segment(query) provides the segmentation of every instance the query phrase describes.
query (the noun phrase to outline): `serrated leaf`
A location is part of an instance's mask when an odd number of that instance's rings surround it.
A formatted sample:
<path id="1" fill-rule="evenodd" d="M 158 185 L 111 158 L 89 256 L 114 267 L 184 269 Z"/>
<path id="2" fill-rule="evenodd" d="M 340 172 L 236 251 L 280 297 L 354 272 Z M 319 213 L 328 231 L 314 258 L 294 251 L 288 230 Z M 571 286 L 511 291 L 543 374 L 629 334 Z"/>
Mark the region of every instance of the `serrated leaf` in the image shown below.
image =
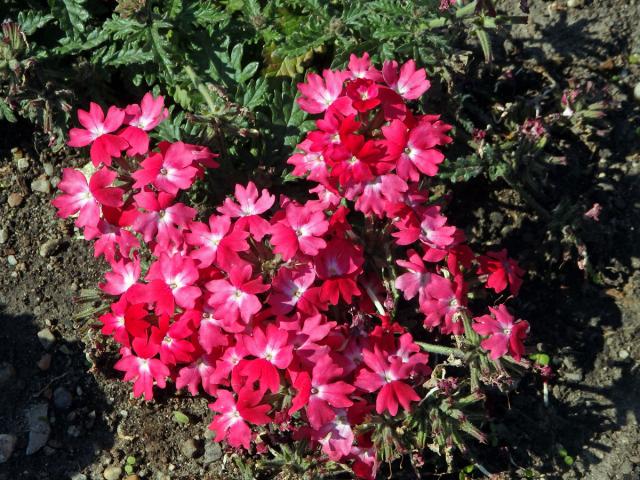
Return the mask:
<path id="1" fill-rule="evenodd" d="M 49 4 L 51 12 L 58 22 L 61 28 L 68 37 L 70 33 L 73 37 L 77 37 L 84 32 L 86 23 L 90 16 L 89 12 L 83 7 L 87 0 L 49 0 Z"/>
<path id="2" fill-rule="evenodd" d="M 36 31 L 54 19 L 52 14 L 34 10 L 29 10 L 27 11 L 22 11 L 18 13 L 17 20 L 23 32 L 27 35 L 32 35 Z"/>

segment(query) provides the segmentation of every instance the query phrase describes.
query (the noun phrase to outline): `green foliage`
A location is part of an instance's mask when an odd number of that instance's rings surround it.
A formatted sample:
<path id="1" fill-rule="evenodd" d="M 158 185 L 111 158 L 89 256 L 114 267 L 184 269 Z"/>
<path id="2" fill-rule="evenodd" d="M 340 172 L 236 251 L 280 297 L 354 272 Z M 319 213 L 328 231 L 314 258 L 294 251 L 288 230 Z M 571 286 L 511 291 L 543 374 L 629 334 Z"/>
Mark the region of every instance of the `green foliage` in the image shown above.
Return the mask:
<path id="1" fill-rule="evenodd" d="M 466 29 L 479 30 L 485 14 L 477 12 L 475 1 L 455 12 L 440 12 L 439 0 L 326 2 L 315 0 L 231 0 L 223 2 L 168 0 L 118 0 L 114 6 L 89 0 L 56 0 L 23 2 L 8 0 L 4 18 L 13 18 L 25 45 L 9 48 L 9 57 L 31 71 L 29 75 L 0 76 L 0 117 L 12 122 L 21 116 L 35 122 L 43 133 L 45 142 L 61 147 L 70 123 L 70 105 L 83 108 L 90 99 L 121 104 L 137 99 L 146 89 L 169 96 L 174 120 L 162 129 L 173 138 L 182 136 L 215 146 L 244 168 L 255 169 L 259 158 L 268 153 L 267 166 L 280 165 L 311 124 L 295 102 L 296 86 L 308 70 L 345 65 L 350 54 L 367 51 L 377 60 L 411 58 L 436 70 L 455 49 L 454 44 Z"/>

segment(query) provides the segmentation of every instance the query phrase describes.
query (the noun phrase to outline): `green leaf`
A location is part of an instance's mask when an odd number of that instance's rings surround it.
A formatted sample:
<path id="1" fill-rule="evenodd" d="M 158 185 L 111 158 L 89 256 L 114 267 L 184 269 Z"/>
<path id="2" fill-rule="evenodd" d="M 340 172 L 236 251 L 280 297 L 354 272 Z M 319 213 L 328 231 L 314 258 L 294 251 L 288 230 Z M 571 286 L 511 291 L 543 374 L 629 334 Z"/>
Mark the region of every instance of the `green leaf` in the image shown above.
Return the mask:
<path id="1" fill-rule="evenodd" d="M 67 36 L 77 37 L 84 32 L 86 23 L 90 16 L 89 12 L 84 7 L 86 0 L 49 0 L 49 4 L 51 12 L 58 22 L 60 27 Z"/>
<path id="2" fill-rule="evenodd" d="M 4 119 L 11 123 L 16 123 L 17 119 L 14 114 L 8 103 L 7 103 L 2 99 L 0 99 L 0 119 Z"/>
<path id="3" fill-rule="evenodd" d="M 530 355 L 529 358 L 538 364 L 544 366 L 549 365 L 550 361 L 550 356 L 544 353 L 536 353 Z"/>
<path id="4" fill-rule="evenodd" d="M 32 35 L 36 31 L 54 19 L 52 14 L 34 10 L 29 10 L 27 11 L 22 11 L 18 13 L 17 20 L 23 32 L 27 35 Z"/>
<path id="5" fill-rule="evenodd" d="M 181 424 L 188 424 L 189 422 L 189 417 L 183 413 L 179 411 L 174 411 L 173 414 L 174 421 Z"/>

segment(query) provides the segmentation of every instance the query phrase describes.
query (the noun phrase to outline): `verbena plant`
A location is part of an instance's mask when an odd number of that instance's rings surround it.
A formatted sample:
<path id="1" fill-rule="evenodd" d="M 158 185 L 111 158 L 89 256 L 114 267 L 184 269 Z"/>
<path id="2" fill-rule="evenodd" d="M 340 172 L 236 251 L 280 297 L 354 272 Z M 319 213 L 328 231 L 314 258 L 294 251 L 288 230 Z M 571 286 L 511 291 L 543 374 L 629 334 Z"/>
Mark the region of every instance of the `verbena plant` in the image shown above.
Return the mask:
<path id="1" fill-rule="evenodd" d="M 191 188 L 207 168 L 219 167 L 211 150 L 179 141 L 150 144 L 150 133 L 168 120 L 162 97 L 146 94 L 140 103 L 104 111 L 96 104 L 77 113 L 82 128 L 71 129 L 69 146 L 88 147 L 92 163 L 83 171 L 66 168 L 54 203 L 61 217 L 77 216 L 75 223 L 111 267 L 99 285 L 104 314 L 100 318 L 101 330 L 118 344 L 121 359 L 115 365 L 133 385 L 134 395 L 152 401 L 155 390 L 173 382 L 177 388 L 212 398 L 214 440 L 257 454 L 256 467 L 273 473 L 282 470 L 312 477 L 347 471 L 361 478 L 375 478 L 379 465 L 407 455 L 416 469 L 431 455 L 443 456 L 451 464 L 455 450 L 468 454 L 468 441 L 486 442 L 482 404 L 487 390 L 510 390 L 529 363 L 524 357 L 528 322 L 516 319 L 494 294 L 518 295 L 523 272 L 504 250 L 476 254 L 470 249 L 461 230 L 450 224 L 444 213 L 448 200 L 439 194 L 437 175 L 452 128 L 435 114 L 419 114 L 412 106 L 430 86 L 426 73 L 411 60 L 401 65 L 387 60 L 379 71 L 367 55 L 350 57 L 347 70 L 327 69 L 299 84 L 299 109 L 316 117 L 316 123 L 286 162 L 294 167 L 292 176 L 304 178 L 311 190 L 300 195 L 276 195 L 252 182 L 237 185 L 209 217 L 180 201 L 179 194 Z"/>

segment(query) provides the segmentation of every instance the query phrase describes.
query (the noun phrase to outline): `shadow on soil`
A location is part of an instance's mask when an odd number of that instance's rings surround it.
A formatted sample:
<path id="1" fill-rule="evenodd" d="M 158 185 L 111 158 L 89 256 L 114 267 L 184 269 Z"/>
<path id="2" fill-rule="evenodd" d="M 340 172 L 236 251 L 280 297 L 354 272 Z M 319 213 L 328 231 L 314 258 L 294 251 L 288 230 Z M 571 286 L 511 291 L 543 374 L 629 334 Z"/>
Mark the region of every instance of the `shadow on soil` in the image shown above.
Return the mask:
<path id="1" fill-rule="evenodd" d="M 67 342 L 39 331 L 31 314 L 9 315 L 4 305 L 0 304 L 0 422 L 0 434 L 15 435 L 16 443 L 11 456 L 8 461 L 0 466 L 0 480 L 68 479 L 96 460 L 98 451 L 110 448 L 113 444 L 113 435 L 103 420 L 111 408 L 98 387 L 86 361 L 83 346 L 78 342 Z M 29 456 L 27 450 L 39 446 L 39 450 Z"/>

